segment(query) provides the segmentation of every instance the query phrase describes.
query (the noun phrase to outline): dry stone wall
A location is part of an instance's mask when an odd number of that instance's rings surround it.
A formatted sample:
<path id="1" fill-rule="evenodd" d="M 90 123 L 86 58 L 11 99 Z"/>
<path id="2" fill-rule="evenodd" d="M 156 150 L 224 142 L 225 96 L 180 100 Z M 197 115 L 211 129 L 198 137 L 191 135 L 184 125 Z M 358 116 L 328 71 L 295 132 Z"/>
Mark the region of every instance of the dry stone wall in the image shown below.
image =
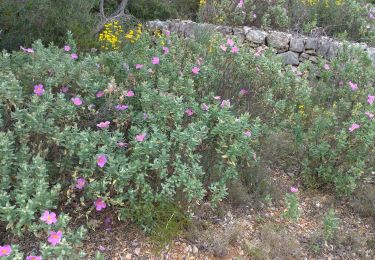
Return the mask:
<path id="1" fill-rule="evenodd" d="M 244 26 L 245 27 L 238 27 L 220 26 L 211 24 L 197 23 L 186 20 L 178 20 L 162 21 L 157 20 L 147 22 L 147 28 L 154 29 L 168 30 L 179 34 L 184 37 L 192 37 L 197 30 L 207 30 L 219 32 L 227 36 L 234 35 L 241 41 L 249 44 L 254 47 L 263 45 L 274 48 L 276 50 L 277 54 L 281 56 L 284 64 L 298 66 L 302 61 L 309 60 L 316 63 L 318 55 L 329 60 L 335 56 L 336 56 L 343 43 L 328 37 L 311 37 L 294 35 L 283 32 L 275 31 L 265 31 Z M 350 45 L 357 46 L 367 51 L 375 67 L 375 48 L 371 48 L 365 44 L 357 43 L 350 43 Z"/>

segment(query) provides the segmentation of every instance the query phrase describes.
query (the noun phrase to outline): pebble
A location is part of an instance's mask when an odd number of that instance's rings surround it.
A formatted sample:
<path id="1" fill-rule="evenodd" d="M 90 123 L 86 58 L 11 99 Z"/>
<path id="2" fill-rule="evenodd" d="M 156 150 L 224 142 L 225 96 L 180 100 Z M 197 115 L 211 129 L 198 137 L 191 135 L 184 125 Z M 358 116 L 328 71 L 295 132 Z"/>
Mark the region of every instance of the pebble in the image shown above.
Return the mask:
<path id="1" fill-rule="evenodd" d="M 136 248 L 134 251 L 134 252 L 138 257 L 140 254 L 141 249 L 140 248 Z"/>
<path id="2" fill-rule="evenodd" d="M 132 259 L 132 254 L 128 253 L 125 258 L 129 260 Z"/>
<path id="3" fill-rule="evenodd" d="M 198 254 L 199 250 L 196 246 L 193 246 L 192 252 L 194 253 L 192 254 Z"/>

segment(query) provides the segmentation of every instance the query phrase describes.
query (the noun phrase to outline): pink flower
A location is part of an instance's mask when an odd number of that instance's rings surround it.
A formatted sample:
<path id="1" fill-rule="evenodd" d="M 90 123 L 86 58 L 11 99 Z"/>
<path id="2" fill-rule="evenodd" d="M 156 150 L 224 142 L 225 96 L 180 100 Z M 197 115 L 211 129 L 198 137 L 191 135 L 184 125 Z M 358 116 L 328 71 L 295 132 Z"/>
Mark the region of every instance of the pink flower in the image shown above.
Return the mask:
<path id="1" fill-rule="evenodd" d="M 358 89 L 358 85 L 354 83 L 351 81 L 349 81 L 349 86 L 351 87 L 352 91 L 354 91 Z"/>
<path id="2" fill-rule="evenodd" d="M 374 114 L 373 114 L 370 112 L 365 112 L 365 115 L 367 115 L 369 119 L 373 119 L 374 118 Z"/>
<path id="3" fill-rule="evenodd" d="M 65 93 L 67 93 L 69 91 L 69 87 L 65 86 L 63 86 L 62 88 L 61 86 L 60 92 Z"/>
<path id="4" fill-rule="evenodd" d="M 101 211 L 101 210 L 106 208 L 106 203 L 100 198 L 98 198 L 94 203 L 95 206 L 97 211 Z"/>
<path id="5" fill-rule="evenodd" d="M 230 108 L 231 104 L 230 105 L 230 100 L 223 100 L 220 105 L 221 108 Z"/>
<path id="6" fill-rule="evenodd" d="M 125 94 L 126 97 L 133 97 L 134 96 L 134 92 L 132 90 L 128 90 Z"/>
<path id="7" fill-rule="evenodd" d="M 237 6 L 238 8 L 242 8 L 244 3 L 244 0 L 240 0 Z"/>
<path id="8" fill-rule="evenodd" d="M 34 50 L 31 48 L 25 48 L 21 46 L 20 45 L 20 49 L 25 52 L 28 53 L 34 53 Z"/>
<path id="9" fill-rule="evenodd" d="M 100 154 L 99 156 L 98 154 L 97 161 L 96 159 L 97 165 L 101 168 L 103 168 L 107 162 L 107 156 L 104 154 Z"/>
<path id="10" fill-rule="evenodd" d="M 227 45 L 232 46 L 234 45 L 234 41 L 230 38 L 228 38 L 227 41 Z"/>
<path id="11" fill-rule="evenodd" d="M 375 96 L 373 95 L 368 95 L 368 100 L 367 100 L 369 104 L 373 104 L 373 103 L 375 100 Z"/>
<path id="12" fill-rule="evenodd" d="M 137 69 L 141 69 L 143 66 L 143 64 L 136 64 L 135 67 Z"/>
<path id="13" fill-rule="evenodd" d="M 214 96 L 215 101 L 216 100 L 220 100 L 221 98 L 221 96 Z"/>
<path id="14" fill-rule="evenodd" d="M 71 59 L 75 60 L 78 59 L 78 55 L 75 53 L 73 53 L 70 55 Z"/>
<path id="15" fill-rule="evenodd" d="M 72 101 L 74 105 L 78 106 L 82 105 L 83 102 L 82 101 L 79 97 L 73 97 L 75 98 L 71 98 L 71 102 Z"/>
<path id="16" fill-rule="evenodd" d="M 127 143 L 120 141 L 118 143 L 117 141 L 117 146 L 120 148 L 124 148 L 128 147 L 128 143 Z"/>
<path id="17" fill-rule="evenodd" d="M 5 246 L 0 246 L 0 257 L 5 256 L 9 256 L 11 254 L 12 250 L 10 245 L 3 245 Z"/>
<path id="18" fill-rule="evenodd" d="M 231 53 L 236 54 L 237 54 L 239 50 L 238 47 L 234 46 L 233 46 L 231 50 Z"/>
<path id="19" fill-rule="evenodd" d="M 52 231 L 49 232 L 50 236 L 48 237 L 48 241 L 51 245 L 55 246 L 61 242 L 62 236 L 62 231 L 56 231 L 58 232 Z"/>
<path id="20" fill-rule="evenodd" d="M 104 121 L 106 122 L 101 122 L 98 124 L 97 125 L 98 128 L 104 129 L 109 127 L 110 123 L 110 121 Z"/>
<path id="21" fill-rule="evenodd" d="M 160 63 L 160 61 L 159 57 L 153 57 L 152 60 L 152 64 L 156 65 Z"/>
<path id="22" fill-rule="evenodd" d="M 162 48 L 163 50 L 164 55 L 168 54 L 169 52 L 169 48 L 168 47 L 164 47 Z"/>
<path id="23" fill-rule="evenodd" d="M 208 111 L 209 110 L 209 106 L 205 103 L 204 102 L 201 106 L 203 110 Z"/>
<path id="24" fill-rule="evenodd" d="M 67 52 L 71 51 L 71 46 L 69 45 L 65 45 L 63 49 L 65 49 L 63 50 Z"/>
<path id="25" fill-rule="evenodd" d="M 245 131 L 244 134 L 245 136 L 250 137 L 251 137 L 252 134 L 251 131 Z"/>
<path id="26" fill-rule="evenodd" d="M 118 104 L 120 105 L 116 105 L 115 108 L 116 110 L 121 111 L 128 109 L 128 105 L 124 105 Z"/>
<path id="27" fill-rule="evenodd" d="M 169 37 L 171 33 L 169 30 L 165 30 L 165 32 L 164 32 L 167 37 Z"/>
<path id="28" fill-rule="evenodd" d="M 143 142 L 145 139 L 146 135 L 147 134 L 144 133 L 136 135 L 136 138 L 135 136 L 136 141 L 141 142 Z"/>
<path id="29" fill-rule="evenodd" d="M 324 66 L 323 66 L 326 71 L 327 69 L 327 72 L 330 68 L 330 65 L 328 64 L 324 64 Z"/>
<path id="30" fill-rule="evenodd" d="M 221 46 L 220 44 L 220 48 L 225 52 L 227 51 L 227 45 L 226 47 L 223 43 Z"/>
<path id="31" fill-rule="evenodd" d="M 353 123 L 349 129 L 350 132 L 352 132 L 357 129 L 360 128 L 360 125 L 355 123 L 354 124 Z"/>
<path id="32" fill-rule="evenodd" d="M 185 114 L 190 117 L 191 116 L 195 113 L 194 112 L 191 108 L 189 108 L 185 110 Z"/>
<path id="33" fill-rule="evenodd" d="M 254 20 L 257 16 L 257 15 L 254 11 L 253 16 Z"/>
<path id="34" fill-rule="evenodd" d="M 97 92 L 96 95 L 97 98 L 103 97 L 105 93 L 103 93 L 105 92 L 101 90 Z"/>
<path id="35" fill-rule="evenodd" d="M 45 211 L 40 218 L 40 220 L 41 220 L 49 225 L 57 223 L 57 221 L 56 214 L 54 212 L 46 211 Z"/>
<path id="36" fill-rule="evenodd" d="M 34 88 L 34 93 L 38 96 L 40 96 L 45 92 L 44 87 L 42 84 L 37 84 L 39 85 L 35 85 Z"/>
<path id="37" fill-rule="evenodd" d="M 244 95 L 248 94 L 249 90 L 248 92 L 248 89 L 244 89 L 244 88 L 240 90 L 239 93 L 240 96 L 244 96 Z"/>
<path id="38" fill-rule="evenodd" d="M 76 184 L 75 187 L 80 190 L 82 190 L 84 187 L 86 183 L 86 180 L 83 178 L 79 178 L 76 180 Z"/>
<path id="39" fill-rule="evenodd" d="M 296 187 L 291 186 L 293 187 L 290 188 L 290 192 L 294 193 L 298 192 L 298 188 Z"/>
<path id="40" fill-rule="evenodd" d="M 42 260 L 42 256 L 34 256 L 30 255 L 26 257 L 26 260 Z"/>
<path id="41" fill-rule="evenodd" d="M 193 67 L 192 69 L 192 73 L 196 75 L 199 73 L 200 69 L 199 67 Z"/>

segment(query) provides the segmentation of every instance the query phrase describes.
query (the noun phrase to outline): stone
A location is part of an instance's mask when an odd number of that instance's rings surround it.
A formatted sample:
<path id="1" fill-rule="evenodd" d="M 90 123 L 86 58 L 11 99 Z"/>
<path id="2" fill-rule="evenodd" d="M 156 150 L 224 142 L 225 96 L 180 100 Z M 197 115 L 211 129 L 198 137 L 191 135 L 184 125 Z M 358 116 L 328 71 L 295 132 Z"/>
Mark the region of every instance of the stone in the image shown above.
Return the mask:
<path id="1" fill-rule="evenodd" d="M 278 55 L 278 56 L 282 57 L 283 63 L 285 65 L 299 65 L 299 57 L 298 53 L 296 53 L 291 51 L 287 51 L 289 52 L 282 53 Z"/>
<path id="2" fill-rule="evenodd" d="M 125 257 L 127 260 L 131 260 L 132 258 L 132 254 L 129 253 L 125 255 L 127 256 Z"/>
<path id="3" fill-rule="evenodd" d="M 311 49 L 309 50 L 305 50 L 304 54 L 305 53 L 309 55 L 316 56 L 317 54 L 315 50 Z"/>
<path id="4" fill-rule="evenodd" d="M 291 36 L 288 34 L 283 32 L 279 32 L 273 31 L 269 33 L 266 40 L 267 41 L 267 45 L 274 48 L 278 50 L 288 50 L 289 48 L 289 44 Z"/>
<path id="5" fill-rule="evenodd" d="M 319 41 L 317 38 L 312 38 L 310 37 L 306 39 L 305 48 L 307 50 L 312 50 L 310 49 L 316 50 L 318 49 L 318 45 Z"/>
<path id="6" fill-rule="evenodd" d="M 369 57 L 370 57 L 372 61 L 374 66 L 375 66 L 375 48 L 368 48 Z"/>
<path id="7" fill-rule="evenodd" d="M 311 62 L 316 63 L 317 63 L 317 57 L 315 56 L 310 56 L 309 59 Z"/>
<path id="8" fill-rule="evenodd" d="M 260 44 L 265 44 L 265 42 L 267 34 L 266 32 L 259 30 L 254 30 L 250 28 L 245 26 L 244 29 L 244 33 L 247 41 L 251 42 L 252 43 Z"/>
<path id="9" fill-rule="evenodd" d="M 233 35 L 233 31 L 232 27 L 228 26 L 218 26 L 217 25 L 216 30 L 219 32 L 225 35 Z"/>
<path id="10" fill-rule="evenodd" d="M 233 32 L 234 36 L 236 36 L 238 40 L 239 43 L 243 43 L 245 38 L 245 36 L 243 28 L 233 28 Z"/>
<path id="11" fill-rule="evenodd" d="M 304 48 L 304 39 L 302 38 L 292 38 L 290 41 L 290 45 L 289 49 L 290 51 L 299 52 L 299 53 L 303 52 Z"/>
<path id="12" fill-rule="evenodd" d="M 321 39 L 320 43 L 318 45 L 317 54 L 323 57 L 326 57 L 327 55 L 327 53 L 330 47 L 330 43 L 329 40 L 325 39 Z"/>
<path id="13" fill-rule="evenodd" d="M 196 254 L 194 255 L 198 254 L 199 250 L 198 250 L 197 246 L 194 245 L 193 248 L 192 252 L 194 253 L 192 254 Z"/>
<path id="14" fill-rule="evenodd" d="M 326 54 L 326 58 L 328 59 L 332 59 L 333 57 L 337 56 L 338 53 L 341 47 L 341 44 L 338 42 L 331 42 L 330 44 L 330 48 L 328 50 Z"/>
<path id="15" fill-rule="evenodd" d="M 299 56 L 304 59 L 307 59 L 311 56 L 305 53 L 303 53 Z"/>

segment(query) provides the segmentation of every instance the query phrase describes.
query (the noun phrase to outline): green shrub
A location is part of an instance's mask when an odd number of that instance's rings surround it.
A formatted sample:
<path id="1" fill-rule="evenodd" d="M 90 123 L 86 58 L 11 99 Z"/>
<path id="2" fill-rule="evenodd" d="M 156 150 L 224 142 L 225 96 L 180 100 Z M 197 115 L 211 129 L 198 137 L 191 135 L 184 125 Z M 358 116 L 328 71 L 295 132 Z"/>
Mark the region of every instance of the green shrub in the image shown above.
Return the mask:
<path id="1" fill-rule="evenodd" d="M 21 1 L 5 0 L 0 2 L 0 26 L 1 30 L 0 37 L 0 50 L 4 49 L 11 50 L 17 50 L 21 46 L 30 46 L 36 39 L 42 39 L 44 44 L 48 44 L 52 42 L 63 45 L 67 31 L 72 31 L 77 39 L 78 45 L 84 48 L 95 45 L 91 32 L 95 22 L 95 17 L 92 13 L 92 10 L 97 1 L 95 0 L 78 0 L 74 1 L 64 0 L 59 1 L 45 0 L 35 0 Z"/>

